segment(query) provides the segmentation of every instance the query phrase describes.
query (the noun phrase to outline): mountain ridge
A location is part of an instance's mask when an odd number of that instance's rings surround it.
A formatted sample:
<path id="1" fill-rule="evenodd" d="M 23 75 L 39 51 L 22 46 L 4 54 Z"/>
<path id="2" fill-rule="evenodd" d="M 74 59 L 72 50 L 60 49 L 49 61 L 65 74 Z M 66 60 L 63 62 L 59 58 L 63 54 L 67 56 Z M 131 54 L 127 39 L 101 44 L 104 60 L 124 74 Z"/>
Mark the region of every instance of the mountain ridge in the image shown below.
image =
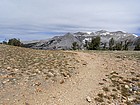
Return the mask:
<path id="1" fill-rule="evenodd" d="M 64 34 L 66 35 L 60 36 L 54 36 L 54 37 L 47 40 L 41 40 L 37 42 L 33 43 L 29 43 L 23 44 L 27 47 L 30 46 L 29 48 L 39 49 L 52 50 L 70 50 L 72 45 L 72 43 L 77 42 L 80 48 L 80 49 L 84 49 L 84 45 L 86 41 L 90 42 L 94 37 L 100 36 L 101 40 L 101 44 L 100 47 L 101 47 L 106 43 L 107 46 L 109 46 L 109 41 L 112 37 L 116 43 L 118 43 L 128 41 L 132 43 L 128 46 L 133 46 L 133 50 L 135 46 L 139 40 L 140 37 L 138 35 L 125 32 L 121 31 L 110 32 L 105 30 L 99 30 L 101 31 L 91 32 L 84 32 L 68 33 Z"/>

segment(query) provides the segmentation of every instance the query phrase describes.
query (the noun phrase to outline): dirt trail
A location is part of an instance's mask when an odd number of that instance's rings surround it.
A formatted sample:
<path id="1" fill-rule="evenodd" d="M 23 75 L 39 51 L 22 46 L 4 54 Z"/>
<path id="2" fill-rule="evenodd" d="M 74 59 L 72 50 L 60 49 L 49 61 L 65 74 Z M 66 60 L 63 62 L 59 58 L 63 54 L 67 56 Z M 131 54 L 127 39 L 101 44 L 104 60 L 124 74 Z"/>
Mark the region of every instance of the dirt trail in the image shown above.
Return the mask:
<path id="1" fill-rule="evenodd" d="M 58 84 L 58 86 L 54 86 L 49 89 L 48 90 L 46 93 L 41 95 L 35 98 L 40 99 L 39 101 L 38 99 L 38 105 L 74 105 L 87 105 L 89 104 L 94 105 L 94 101 L 93 101 L 90 103 L 87 102 L 86 99 L 87 96 L 90 96 L 92 100 L 94 100 L 92 96 L 97 92 L 98 88 L 98 84 L 102 77 L 104 76 L 102 72 L 101 72 L 103 68 L 101 67 L 102 63 L 103 63 L 101 58 L 96 54 L 90 54 L 81 52 L 77 52 L 79 58 L 83 63 L 84 66 L 80 66 L 78 72 L 79 72 L 76 76 L 71 78 L 63 84 Z M 41 103 L 43 104 L 40 104 Z"/>
<path id="2" fill-rule="evenodd" d="M 0 75 L 6 78 L 1 78 L 0 83 L 0 105 L 97 105 L 94 100 L 99 92 L 104 92 L 103 87 L 112 88 L 110 83 L 113 83 L 110 78 L 112 71 L 116 73 L 120 81 L 120 75 L 122 79 L 120 83 L 125 85 L 127 80 L 133 82 L 136 86 L 140 86 L 137 81 L 139 80 L 139 73 L 140 63 L 139 61 L 140 57 L 138 52 L 128 52 L 128 54 L 125 54 L 126 52 L 92 51 L 62 51 L 42 51 L 11 47 L 9 51 L 9 46 L 1 46 L 1 56 L 4 56 L 4 59 L 0 59 L 1 67 Z M 112 94 L 112 89 L 108 89 L 111 90 L 109 94 L 102 94 L 106 96 Z M 90 97 L 91 102 L 86 101 L 87 97 Z M 120 93 L 120 89 L 115 91 Z M 109 101 L 110 103 L 114 103 L 114 99 L 113 102 Z M 16 51 L 19 53 L 15 55 Z M 130 89 L 134 88 L 132 85 Z M 120 94 L 118 94 L 119 98 L 120 100 Z M 9 78 L 13 76 L 15 78 Z M 13 58 L 15 59 L 8 59 Z M 12 62 L 15 61 L 15 63 Z M 126 84 L 129 85 L 131 84 Z M 126 86 L 129 87 L 131 86 Z"/>
<path id="3" fill-rule="evenodd" d="M 117 70 L 117 72 L 124 70 L 134 70 L 136 69 L 132 67 L 140 68 L 137 66 L 133 66 L 136 62 L 132 60 L 117 58 L 109 54 L 105 53 L 106 54 L 95 53 L 91 52 L 93 53 L 76 52 L 78 56 L 77 57 L 79 60 L 81 64 L 82 65 L 79 65 L 78 73 L 77 75 L 70 78 L 64 83 L 62 84 L 57 84 L 57 86 L 54 86 L 50 87 L 46 93 L 39 95 L 35 98 L 38 100 L 38 104 L 33 102 L 34 104 L 39 105 L 97 105 L 94 100 L 94 99 L 99 91 L 103 91 L 102 90 L 99 84 L 106 76 L 104 75 L 108 74 L 114 70 Z M 88 95 L 91 99 L 91 102 L 88 102 L 86 99 Z"/>
<path id="4" fill-rule="evenodd" d="M 121 73 L 126 74 L 127 70 L 138 70 L 139 66 L 136 61 L 130 60 L 129 61 L 126 57 L 122 59 L 120 55 L 114 55 L 119 57 L 113 57 L 115 56 L 109 53 L 89 52 L 78 52 L 68 51 L 76 54 L 76 58 L 79 62 L 78 69 L 76 69 L 77 74 L 76 74 L 69 78 L 65 80 L 64 79 L 64 83 L 57 82 L 52 84 L 47 84 L 46 87 L 42 87 L 40 86 L 36 87 L 38 91 L 37 93 L 36 90 L 32 90 L 36 92 L 34 93 L 29 93 L 26 90 L 27 86 L 24 91 L 24 87 L 20 87 L 23 89 L 20 93 L 17 89 L 18 94 L 19 92 L 21 96 L 19 96 L 18 100 L 14 102 L 15 98 L 9 100 L 6 102 L 12 103 L 12 105 L 92 105 L 97 105 L 94 99 L 99 92 L 100 91 L 102 91 L 101 86 L 98 84 L 103 81 L 104 78 L 106 78 L 106 74 L 108 74 L 112 71 L 114 71 L 114 70 L 118 72 L 121 71 Z M 86 100 L 88 96 L 89 98 L 90 96 L 91 102 L 89 102 Z M 11 105 L 7 103 L 2 105 Z M 125 55 L 121 56 L 123 57 Z"/>

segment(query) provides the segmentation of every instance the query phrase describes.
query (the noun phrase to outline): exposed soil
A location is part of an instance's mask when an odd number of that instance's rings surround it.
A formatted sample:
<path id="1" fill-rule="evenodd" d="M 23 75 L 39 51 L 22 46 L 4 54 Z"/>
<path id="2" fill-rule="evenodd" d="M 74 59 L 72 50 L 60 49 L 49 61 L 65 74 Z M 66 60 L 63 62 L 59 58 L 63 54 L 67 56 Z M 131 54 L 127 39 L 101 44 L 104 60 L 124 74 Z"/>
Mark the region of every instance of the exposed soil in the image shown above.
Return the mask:
<path id="1" fill-rule="evenodd" d="M 110 105 L 132 105 L 139 104 L 140 94 L 140 86 L 139 88 L 140 82 L 140 52 L 121 52 L 113 51 L 115 52 L 103 51 L 52 51 L 36 50 L 14 47 L 10 46 L 0 45 L 0 105 Z M 122 91 L 127 90 L 129 91 Z"/>

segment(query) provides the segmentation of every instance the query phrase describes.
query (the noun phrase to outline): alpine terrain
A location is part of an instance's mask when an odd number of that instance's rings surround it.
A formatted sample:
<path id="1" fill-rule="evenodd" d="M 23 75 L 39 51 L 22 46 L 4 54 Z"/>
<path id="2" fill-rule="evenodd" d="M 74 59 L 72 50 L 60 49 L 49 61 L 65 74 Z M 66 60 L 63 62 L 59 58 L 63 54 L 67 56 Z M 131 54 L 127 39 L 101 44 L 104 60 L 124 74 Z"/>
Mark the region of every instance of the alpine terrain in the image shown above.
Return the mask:
<path id="1" fill-rule="evenodd" d="M 112 37 L 114 39 L 115 43 L 122 43 L 124 45 L 125 43 L 129 43 L 128 46 L 129 50 L 134 50 L 135 46 L 139 43 L 140 43 L 140 37 L 137 36 L 137 35 L 124 32 L 120 31 L 112 32 L 110 32 L 103 30 L 99 31 L 98 31 L 94 33 L 92 32 L 85 32 L 87 33 L 82 32 L 72 33 L 68 33 L 63 36 L 56 36 L 47 40 L 35 41 L 27 42 L 23 42 L 25 47 L 27 47 L 37 49 L 49 49 L 60 50 L 58 49 L 63 50 L 68 50 L 72 49 L 72 43 L 76 42 L 78 45 L 80 49 L 85 49 L 85 47 L 84 46 L 86 42 L 90 42 L 92 39 L 93 38 L 94 38 L 98 36 L 101 38 L 100 48 L 102 49 L 105 46 L 107 49 L 109 46 L 109 41 Z"/>

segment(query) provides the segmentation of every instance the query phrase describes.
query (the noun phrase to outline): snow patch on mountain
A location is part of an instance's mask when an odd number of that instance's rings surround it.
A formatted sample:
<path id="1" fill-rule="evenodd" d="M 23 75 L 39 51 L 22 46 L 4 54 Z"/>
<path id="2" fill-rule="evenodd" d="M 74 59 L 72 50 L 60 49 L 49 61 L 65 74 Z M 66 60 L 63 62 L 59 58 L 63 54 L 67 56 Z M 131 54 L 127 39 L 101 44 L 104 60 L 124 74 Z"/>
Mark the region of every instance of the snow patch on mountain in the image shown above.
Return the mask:
<path id="1" fill-rule="evenodd" d="M 136 37 L 137 37 L 139 36 L 135 34 L 131 34 L 134 35 Z"/>
<path id="2" fill-rule="evenodd" d="M 93 32 L 85 32 L 89 35 Z"/>

